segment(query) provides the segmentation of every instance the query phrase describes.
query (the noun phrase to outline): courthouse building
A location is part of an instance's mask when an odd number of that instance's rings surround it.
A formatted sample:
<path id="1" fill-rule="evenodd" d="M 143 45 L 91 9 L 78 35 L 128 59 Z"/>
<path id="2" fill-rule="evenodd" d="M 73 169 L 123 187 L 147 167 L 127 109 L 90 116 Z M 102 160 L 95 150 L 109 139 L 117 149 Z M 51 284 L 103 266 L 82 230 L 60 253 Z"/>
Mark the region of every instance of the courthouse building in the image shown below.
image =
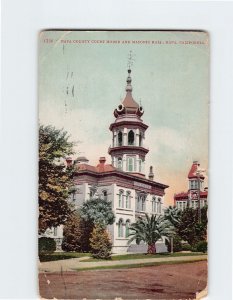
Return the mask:
<path id="1" fill-rule="evenodd" d="M 204 186 L 204 179 L 205 179 L 204 175 L 200 172 L 199 173 L 200 165 L 198 161 L 194 161 L 188 174 L 188 189 L 186 192 L 182 192 L 174 195 L 174 205 L 178 208 L 182 210 L 183 210 L 187 207 L 198 208 L 199 202 L 200 200 L 200 206 L 201 208 L 207 205 L 208 192 L 208 188 Z"/>
<path id="2" fill-rule="evenodd" d="M 149 150 L 145 145 L 146 133 L 148 126 L 143 122 L 142 117 L 144 113 L 143 107 L 138 104 L 133 98 L 132 94 L 131 75 L 131 70 L 128 71 L 126 90 L 126 95 L 122 102 L 117 106 L 113 113 L 115 118 L 114 122 L 110 124 L 109 130 L 112 136 L 111 146 L 106 150 L 111 157 L 111 164 L 106 164 L 106 157 L 100 157 L 97 166 L 90 165 L 86 157 L 80 157 L 73 161 L 71 158 L 67 158 L 67 164 L 75 164 L 76 171 L 74 179 L 76 190 L 71 200 L 77 208 L 84 202 L 94 197 L 101 197 L 110 201 L 116 218 L 114 224 L 108 227 L 109 232 L 113 243 L 113 253 L 132 252 L 146 252 L 148 246 L 143 244 L 139 245 L 134 244 L 130 245 L 127 244 L 130 224 L 136 221 L 138 216 L 143 216 L 145 213 L 158 215 L 163 214 L 165 189 L 168 188 L 168 185 L 154 181 L 153 167 L 151 165 L 149 174 L 145 174 L 145 168 L 146 156 Z M 156 248 L 157 252 L 166 252 L 165 241 L 162 239 L 156 243 Z M 60 245 L 62 237 L 62 226 L 59 228 L 55 229 L 57 236 L 53 236 Z"/>

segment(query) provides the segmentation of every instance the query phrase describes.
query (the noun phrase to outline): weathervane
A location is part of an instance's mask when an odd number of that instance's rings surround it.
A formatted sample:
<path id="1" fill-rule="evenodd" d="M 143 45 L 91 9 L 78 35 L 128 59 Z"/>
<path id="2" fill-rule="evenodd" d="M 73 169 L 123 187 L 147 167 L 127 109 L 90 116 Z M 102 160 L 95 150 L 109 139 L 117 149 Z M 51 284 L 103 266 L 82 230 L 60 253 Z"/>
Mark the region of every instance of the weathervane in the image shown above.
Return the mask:
<path id="1" fill-rule="evenodd" d="M 133 67 L 133 63 L 135 60 L 135 56 L 132 51 L 131 49 L 128 56 L 128 61 L 127 66 L 130 71 L 131 69 L 132 65 Z"/>

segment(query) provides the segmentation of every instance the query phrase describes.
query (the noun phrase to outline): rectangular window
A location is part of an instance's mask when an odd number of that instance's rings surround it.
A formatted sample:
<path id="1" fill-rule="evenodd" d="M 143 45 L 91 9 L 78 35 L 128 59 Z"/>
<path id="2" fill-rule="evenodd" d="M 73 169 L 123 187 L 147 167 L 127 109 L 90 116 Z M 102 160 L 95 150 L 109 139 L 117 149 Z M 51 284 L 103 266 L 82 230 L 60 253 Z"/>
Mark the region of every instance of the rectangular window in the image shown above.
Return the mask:
<path id="1" fill-rule="evenodd" d="M 134 159 L 132 157 L 128 157 L 128 171 L 131 172 L 133 171 L 134 163 Z"/>
<path id="2" fill-rule="evenodd" d="M 57 236 L 57 227 L 54 227 L 54 236 Z"/>

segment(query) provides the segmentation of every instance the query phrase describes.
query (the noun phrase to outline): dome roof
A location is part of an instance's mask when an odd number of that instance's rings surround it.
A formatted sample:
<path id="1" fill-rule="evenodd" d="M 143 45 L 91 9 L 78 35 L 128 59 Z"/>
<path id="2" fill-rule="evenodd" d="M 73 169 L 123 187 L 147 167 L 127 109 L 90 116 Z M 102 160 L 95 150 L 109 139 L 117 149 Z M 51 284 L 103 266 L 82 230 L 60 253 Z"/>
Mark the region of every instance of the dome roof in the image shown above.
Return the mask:
<path id="1" fill-rule="evenodd" d="M 132 86 L 131 84 L 132 80 L 130 74 L 131 74 L 131 70 L 129 68 L 128 72 L 128 76 L 126 82 L 127 82 L 126 89 L 126 95 L 124 99 L 121 104 L 119 104 L 117 108 L 114 111 L 114 116 L 117 117 L 120 115 L 127 114 L 135 114 L 139 116 L 139 117 L 143 115 L 144 112 L 142 106 L 141 106 L 133 99 L 132 94 Z"/>

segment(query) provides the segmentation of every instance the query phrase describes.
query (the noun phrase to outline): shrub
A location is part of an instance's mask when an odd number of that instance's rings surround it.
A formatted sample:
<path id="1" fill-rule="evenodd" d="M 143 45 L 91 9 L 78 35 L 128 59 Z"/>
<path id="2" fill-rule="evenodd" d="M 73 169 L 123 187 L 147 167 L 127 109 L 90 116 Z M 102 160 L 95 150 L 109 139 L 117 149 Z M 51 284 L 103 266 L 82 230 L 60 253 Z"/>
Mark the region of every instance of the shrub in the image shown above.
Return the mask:
<path id="1" fill-rule="evenodd" d="M 39 238 L 39 242 L 38 244 L 39 250 L 38 248 L 39 252 L 39 255 L 44 255 L 53 253 L 56 249 L 56 243 L 54 239 L 46 237 L 43 237 Z"/>
<path id="2" fill-rule="evenodd" d="M 92 256 L 95 258 L 105 259 L 110 258 L 112 246 L 108 233 L 105 228 L 101 227 L 103 226 L 96 225 L 93 229 L 90 239 L 90 244 Z"/>
<path id="3" fill-rule="evenodd" d="M 192 251 L 192 248 L 190 244 L 183 244 L 182 247 L 182 251 Z"/>
<path id="4" fill-rule="evenodd" d="M 208 245 L 206 241 L 199 241 L 195 246 L 196 250 L 199 252 L 201 252 L 206 253 L 207 251 L 207 249 Z"/>
<path id="5" fill-rule="evenodd" d="M 80 252 L 87 252 L 90 250 L 89 241 L 90 235 L 94 226 L 91 223 L 87 222 L 81 218 L 78 212 L 73 212 L 69 217 L 63 229 L 63 233 L 62 250 L 68 252 L 73 252 L 71 251 Z"/>

